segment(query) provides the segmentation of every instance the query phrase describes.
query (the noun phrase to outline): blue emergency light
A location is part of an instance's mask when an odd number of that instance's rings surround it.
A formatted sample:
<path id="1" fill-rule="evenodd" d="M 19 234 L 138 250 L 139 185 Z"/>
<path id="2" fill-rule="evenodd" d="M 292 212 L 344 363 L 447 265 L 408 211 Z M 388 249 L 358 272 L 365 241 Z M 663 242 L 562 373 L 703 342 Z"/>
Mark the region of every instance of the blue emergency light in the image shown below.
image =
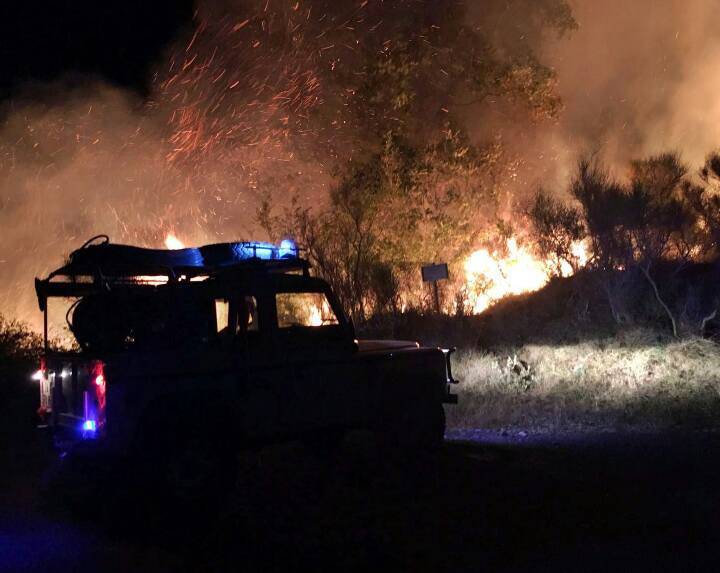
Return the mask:
<path id="1" fill-rule="evenodd" d="M 293 240 L 285 239 L 278 246 L 272 243 L 255 241 L 253 242 L 246 242 L 228 243 L 231 247 L 235 260 L 261 259 L 262 260 L 276 260 L 293 258 L 297 258 L 298 254 L 298 250 Z M 200 250 L 204 258 L 207 252 L 214 248 L 222 248 L 224 244 L 218 245 L 210 245 L 206 247 L 201 247 Z"/>
<path id="2" fill-rule="evenodd" d="M 96 432 L 97 428 L 96 421 L 91 419 L 90 419 L 83 421 L 82 428 L 83 432 L 92 433 Z"/>
<path id="3" fill-rule="evenodd" d="M 188 251 L 196 251 L 199 255 L 202 267 L 220 267 L 232 265 L 244 261 L 259 260 L 268 261 L 298 259 L 299 251 L 293 240 L 285 239 L 278 246 L 272 243 L 259 241 L 224 243 L 212 244 L 193 249 L 184 249 Z"/>
<path id="4" fill-rule="evenodd" d="M 141 274 L 152 274 L 151 269 L 187 269 L 194 268 L 201 269 L 226 267 L 245 261 L 259 260 L 268 261 L 294 260 L 299 258 L 299 250 L 293 240 L 285 239 L 278 245 L 269 242 L 257 241 L 220 243 L 191 248 L 175 249 L 150 249 L 109 243 L 91 244 L 75 251 L 71 254 L 68 267 L 55 271 L 83 272 L 86 268 L 94 271 L 97 267 L 108 271 L 104 274 L 112 274 L 114 269 L 130 273 L 140 272 L 136 269 L 147 269 Z"/>

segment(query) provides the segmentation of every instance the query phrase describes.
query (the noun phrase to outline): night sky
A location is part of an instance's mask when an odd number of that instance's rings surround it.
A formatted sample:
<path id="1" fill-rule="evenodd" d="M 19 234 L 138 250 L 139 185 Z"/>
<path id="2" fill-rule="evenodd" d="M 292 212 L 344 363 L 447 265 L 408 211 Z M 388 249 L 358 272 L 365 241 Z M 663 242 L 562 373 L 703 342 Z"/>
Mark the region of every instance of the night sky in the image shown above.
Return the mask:
<path id="1" fill-rule="evenodd" d="M 0 54 L 3 72 L 0 76 L 0 97 L 7 98 L 28 82 L 52 80 L 57 78 L 82 77 L 88 75 L 98 76 L 114 84 L 144 92 L 153 63 L 162 55 L 164 47 L 184 27 L 191 24 L 194 3 L 190 0 L 55 0 L 45 2 L 15 2 L 4 10 Z"/>

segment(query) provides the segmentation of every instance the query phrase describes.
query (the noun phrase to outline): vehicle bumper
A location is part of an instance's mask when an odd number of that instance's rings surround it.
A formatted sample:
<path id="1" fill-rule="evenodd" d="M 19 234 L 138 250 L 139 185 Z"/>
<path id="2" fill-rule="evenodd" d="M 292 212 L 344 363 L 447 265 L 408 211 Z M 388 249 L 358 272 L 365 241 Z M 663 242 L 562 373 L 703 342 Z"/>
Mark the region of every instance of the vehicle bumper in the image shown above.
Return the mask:
<path id="1" fill-rule="evenodd" d="M 458 395 L 451 392 L 451 386 L 459 384 L 460 381 L 454 378 L 452 373 L 451 356 L 456 350 L 455 346 L 447 349 L 443 348 L 441 349 L 444 355 L 445 360 L 446 380 L 446 387 L 442 402 L 446 404 L 458 404 Z"/>

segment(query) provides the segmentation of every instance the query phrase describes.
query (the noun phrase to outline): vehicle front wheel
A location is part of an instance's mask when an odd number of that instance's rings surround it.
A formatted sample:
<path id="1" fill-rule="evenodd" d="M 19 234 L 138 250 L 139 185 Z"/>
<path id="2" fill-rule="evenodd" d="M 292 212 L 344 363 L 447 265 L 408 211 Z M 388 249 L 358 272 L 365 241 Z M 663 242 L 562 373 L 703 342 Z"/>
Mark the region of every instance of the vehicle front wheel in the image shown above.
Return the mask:
<path id="1" fill-rule="evenodd" d="M 436 450 L 443 444 L 446 425 L 445 415 L 442 404 L 432 403 L 422 403 L 404 406 L 401 411 L 391 415 L 381 429 L 383 443 L 404 450 L 422 450 L 431 451 Z"/>

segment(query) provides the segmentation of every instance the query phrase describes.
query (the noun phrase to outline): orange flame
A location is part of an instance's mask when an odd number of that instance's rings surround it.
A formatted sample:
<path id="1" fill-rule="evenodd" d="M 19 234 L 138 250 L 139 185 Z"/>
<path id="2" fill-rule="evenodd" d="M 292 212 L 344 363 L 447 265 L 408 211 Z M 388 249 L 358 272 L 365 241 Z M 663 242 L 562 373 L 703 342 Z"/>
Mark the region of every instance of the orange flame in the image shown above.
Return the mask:
<path id="1" fill-rule="evenodd" d="M 174 234 L 168 233 L 165 239 L 165 244 L 166 248 L 172 250 L 176 250 L 185 248 L 184 243 L 177 238 Z"/>
<path id="2" fill-rule="evenodd" d="M 521 294 L 539 290 L 549 282 L 551 263 L 535 257 L 529 249 L 518 244 L 516 239 L 512 238 L 507 241 L 507 254 L 502 254 L 495 251 L 491 253 L 486 249 L 481 249 L 472 253 L 464 265 L 466 284 L 468 292 L 467 301 L 475 314 L 480 314 L 495 302 L 507 296 Z M 589 258 L 586 245 L 579 241 L 572 245 L 572 254 L 577 259 L 579 267 L 585 266 Z M 563 276 L 573 275 L 573 268 L 567 263 L 563 261 L 561 272 Z"/>

